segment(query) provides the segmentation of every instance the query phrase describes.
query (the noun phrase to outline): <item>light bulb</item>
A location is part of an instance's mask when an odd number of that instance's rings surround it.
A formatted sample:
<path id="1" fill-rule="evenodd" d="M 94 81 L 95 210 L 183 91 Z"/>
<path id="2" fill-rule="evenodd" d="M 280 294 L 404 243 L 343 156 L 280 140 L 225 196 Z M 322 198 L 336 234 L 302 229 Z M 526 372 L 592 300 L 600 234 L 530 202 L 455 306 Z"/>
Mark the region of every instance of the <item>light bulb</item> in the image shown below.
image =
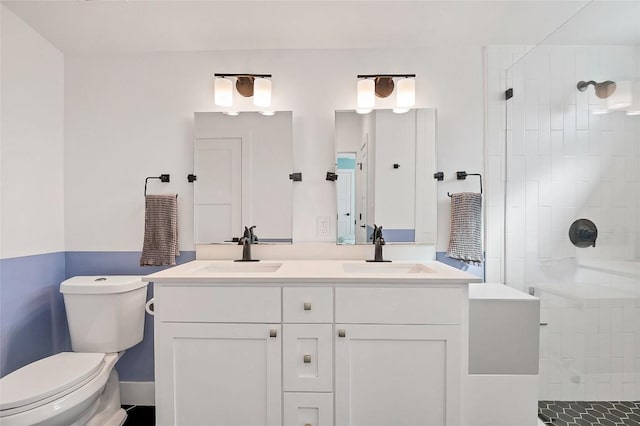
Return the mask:
<path id="1" fill-rule="evenodd" d="M 233 86 L 231 80 L 223 77 L 216 77 L 214 81 L 214 101 L 216 105 L 226 107 L 232 105 L 233 101 L 232 86 Z"/>
<path id="2" fill-rule="evenodd" d="M 397 94 L 397 100 L 396 100 L 398 108 L 408 108 L 412 107 L 415 103 L 415 78 L 403 78 L 398 81 L 396 86 Z"/>
<path id="3" fill-rule="evenodd" d="M 271 107 L 271 80 L 266 78 L 256 78 L 254 81 L 254 87 L 253 102 L 255 106 L 262 107 Z"/>
<path id="4" fill-rule="evenodd" d="M 375 103 L 375 83 L 373 79 L 360 79 L 357 83 L 357 108 L 365 110 L 374 108 Z"/>

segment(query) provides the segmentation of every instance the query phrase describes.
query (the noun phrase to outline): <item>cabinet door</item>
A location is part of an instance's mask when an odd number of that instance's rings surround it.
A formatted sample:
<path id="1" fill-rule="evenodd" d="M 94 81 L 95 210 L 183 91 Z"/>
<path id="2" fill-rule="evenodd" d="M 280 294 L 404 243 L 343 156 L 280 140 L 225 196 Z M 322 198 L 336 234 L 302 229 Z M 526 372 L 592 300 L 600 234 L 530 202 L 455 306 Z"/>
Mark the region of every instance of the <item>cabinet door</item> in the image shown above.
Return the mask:
<path id="1" fill-rule="evenodd" d="M 263 425 L 281 425 L 281 325 L 263 324 L 156 323 L 156 413 L 158 425 L 258 426 Z"/>
<path id="2" fill-rule="evenodd" d="M 461 396 L 460 328 L 456 326 L 440 325 L 337 325 L 335 332 L 335 400 L 336 425 L 365 426 L 451 426 L 460 424 Z"/>

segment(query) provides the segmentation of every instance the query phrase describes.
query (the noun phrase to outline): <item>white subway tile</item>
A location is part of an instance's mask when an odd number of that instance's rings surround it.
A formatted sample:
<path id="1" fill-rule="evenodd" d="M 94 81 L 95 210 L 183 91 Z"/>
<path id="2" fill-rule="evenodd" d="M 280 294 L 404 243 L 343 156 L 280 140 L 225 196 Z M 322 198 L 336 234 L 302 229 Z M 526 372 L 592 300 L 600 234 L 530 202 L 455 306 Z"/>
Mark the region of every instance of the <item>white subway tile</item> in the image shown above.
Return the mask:
<path id="1" fill-rule="evenodd" d="M 610 397 L 610 383 L 600 381 L 598 384 L 597 399 L 602 400 L 608 400 Z"/>
<path id="2" fill-rule="evenodd" d="M 548 94 L 546 103 L 540 103 L 538 106 L 538 130 L 548 132 L 551 130 L 551 117 L 550 106 L 548 102 Z"/>
<path id="3" fill-rule="evenodd" d="M 511 134 L 511 142 L 508 147 L 509 156 L 523 156 L 525 153 L 525 132 L 524 128 L 514 128 Z"/>
<path id="4" fill-rule="evenodd" d="M 633 382 L 629 383 L 624 382 L 626 383 L 623 383 L 623 391 L 622 400 L 627 400 L 625 401 L 633 400 L 637 400 L 639 394 L 635 392 L 635 385 Z"/>
<path id="5" fill-rule="evenodd" d="M 528 130 L 536 130 L 538 127 L 538 84 L 537 80 L 525 80 L 525 128 Z"/>

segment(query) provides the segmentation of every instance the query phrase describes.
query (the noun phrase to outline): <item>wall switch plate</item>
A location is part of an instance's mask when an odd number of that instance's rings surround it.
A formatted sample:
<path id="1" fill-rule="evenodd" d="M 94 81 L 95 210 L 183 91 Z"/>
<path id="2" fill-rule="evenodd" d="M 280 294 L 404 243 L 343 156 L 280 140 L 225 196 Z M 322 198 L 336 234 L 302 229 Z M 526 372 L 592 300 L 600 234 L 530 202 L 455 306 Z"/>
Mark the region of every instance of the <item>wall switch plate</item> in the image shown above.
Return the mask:
<path id="1" fill-rule="evenodd" d="M 317 236 L 320 240 L 324 240 L 330 238 L 330 217 L 317 216 Z"/>

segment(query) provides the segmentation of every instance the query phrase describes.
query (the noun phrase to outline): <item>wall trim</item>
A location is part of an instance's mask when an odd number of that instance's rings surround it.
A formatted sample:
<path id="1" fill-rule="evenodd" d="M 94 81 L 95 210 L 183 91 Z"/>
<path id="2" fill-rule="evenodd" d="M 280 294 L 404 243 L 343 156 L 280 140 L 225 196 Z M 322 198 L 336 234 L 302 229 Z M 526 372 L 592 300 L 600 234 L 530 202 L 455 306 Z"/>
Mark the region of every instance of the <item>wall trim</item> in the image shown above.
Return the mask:
<path id="1" fill-rule="evenodd" d="M 121 405 L 155 406 L 155 382 L 144 382 L 122 381 L 120 383 Z"/>

